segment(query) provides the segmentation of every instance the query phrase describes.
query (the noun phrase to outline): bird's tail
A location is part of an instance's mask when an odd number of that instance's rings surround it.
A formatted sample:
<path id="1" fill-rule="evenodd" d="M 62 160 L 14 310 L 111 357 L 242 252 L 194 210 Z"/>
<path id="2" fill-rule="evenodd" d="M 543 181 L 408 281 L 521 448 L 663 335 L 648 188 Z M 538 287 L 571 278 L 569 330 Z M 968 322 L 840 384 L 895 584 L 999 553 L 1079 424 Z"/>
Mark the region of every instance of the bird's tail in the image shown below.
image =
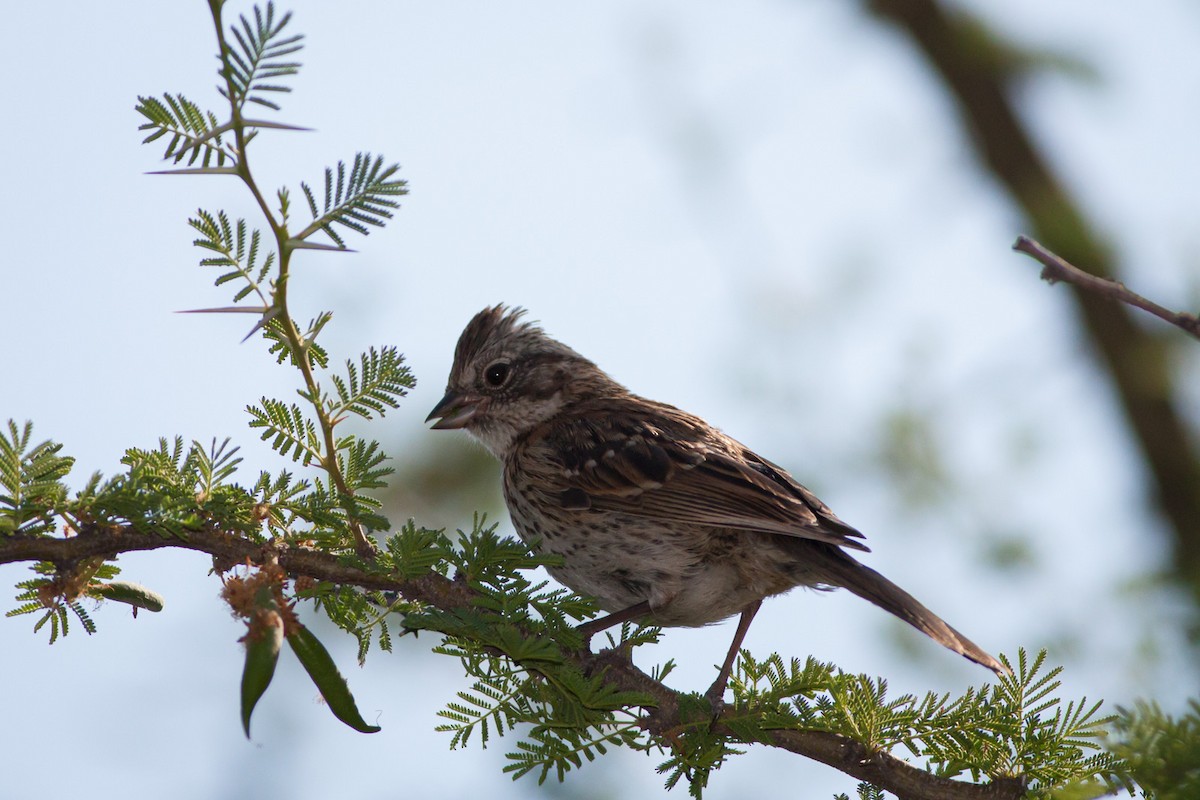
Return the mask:
<path id="1" fill-rule="evenodd" d="M 835 551 L 839 557 L 835 557 L 836 565 L 830 565 L 838 576 L 835 583 L 907 622 L 940 644 L 974 662 L 990 669 L 998 675 L 1011 675 L 1011 670 L 948 624 L 905 591 L 876 571 L 859 563 L 841 551 Z"/>

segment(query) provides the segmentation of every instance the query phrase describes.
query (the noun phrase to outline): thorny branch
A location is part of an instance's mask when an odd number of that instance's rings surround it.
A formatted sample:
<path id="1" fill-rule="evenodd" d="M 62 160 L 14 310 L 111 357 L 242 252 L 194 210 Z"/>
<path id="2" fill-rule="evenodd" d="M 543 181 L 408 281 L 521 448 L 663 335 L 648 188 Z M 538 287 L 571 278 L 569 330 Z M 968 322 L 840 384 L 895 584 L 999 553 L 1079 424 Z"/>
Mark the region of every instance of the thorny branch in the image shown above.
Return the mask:
<path id="1" fill-rule="evenodd" d="M 261 564 L 274 558 L 290 578 L 304 577 L 367 589 L 397 592 L 408 599 L 446 610 L 471 607 L 476 592 L 463 582 L 432 572 L 418 578 L 402 578 L 361 569 L 340 562 L 337 557 L 321 551 L 274 542 L 263 544 L 210 528 L 189 532 L 186 539 L 171 538 L 117 526 L 83 526 L 78 535 L 67 538 L 41 537 L 12 537 L 0 541 L 0 564 L 28 561 L 52 562 L 61 568 L 93 556 L 113 557 L 121 553 L 176 547 L 209 554 L 218 565 Z M 903 800 L 1018 800 L 1025 795 L 1021 779 L 1000 779 L 983 785 L 939 777 L 883 752 L 876 752 L 849 738 L 824 731 L 781 730 L 772 732 L 772 745 L 822 763 L 891 792 Z M 681 694 L 641 670 L 619 651 L 605 650 L 599 653 L 564 651 L 564 658 L 586 675 L 602 675 L 607 684 L 621 691 L 648 694 L 656 702 L 641 719 L 641 727 L 654 737 L 666 737 L 686 723 L 680 709 Z M 741 741 L 719 718 L 712 724 L 717 732 Z"/>

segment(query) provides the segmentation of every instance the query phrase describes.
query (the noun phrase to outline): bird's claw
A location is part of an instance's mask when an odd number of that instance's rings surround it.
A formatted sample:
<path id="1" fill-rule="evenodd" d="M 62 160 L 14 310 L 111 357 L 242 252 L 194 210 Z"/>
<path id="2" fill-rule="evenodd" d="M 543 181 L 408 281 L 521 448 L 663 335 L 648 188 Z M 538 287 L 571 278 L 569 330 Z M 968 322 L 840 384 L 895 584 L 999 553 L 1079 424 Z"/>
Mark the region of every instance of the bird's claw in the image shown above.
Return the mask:
<path id="1" fill-rule="evenodd" d="M 714 723 L 719 719 L 726 709 L 727 705 L 723 697 L 726 686 L 724 681 L 719 681 L 711 686 L 704 694 L 705 699 L 709 702 L 712 713 L 712 718 Z"/>

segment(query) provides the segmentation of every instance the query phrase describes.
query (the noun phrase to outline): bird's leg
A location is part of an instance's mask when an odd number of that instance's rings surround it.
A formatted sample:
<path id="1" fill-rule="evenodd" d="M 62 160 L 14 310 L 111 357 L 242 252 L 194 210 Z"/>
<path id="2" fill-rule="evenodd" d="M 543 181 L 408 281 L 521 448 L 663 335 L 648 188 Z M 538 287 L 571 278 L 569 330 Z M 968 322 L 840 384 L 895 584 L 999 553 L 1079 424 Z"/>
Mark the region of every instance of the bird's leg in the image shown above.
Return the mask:
<path id="1" fill-rule="evenodd" d="M 719 704 L 723 704 L 723 695 L 732 672 L 735 660 L 752 621 L 762 604 L 762 599 L 755 601 L 742 610 L 734 637 L 723 665 L 716 680 L 704 694 L 716 709 Z"/>
<path id="2" fill-rule="evenodd" d="M 576 629 L 583 637 L 585 650 L 590 650 L 590 640 L 593 635 L 610 627 L 646 616 L 651 612 L 649 601 L 643 601 L 627 608 L 581 624 Z"/>

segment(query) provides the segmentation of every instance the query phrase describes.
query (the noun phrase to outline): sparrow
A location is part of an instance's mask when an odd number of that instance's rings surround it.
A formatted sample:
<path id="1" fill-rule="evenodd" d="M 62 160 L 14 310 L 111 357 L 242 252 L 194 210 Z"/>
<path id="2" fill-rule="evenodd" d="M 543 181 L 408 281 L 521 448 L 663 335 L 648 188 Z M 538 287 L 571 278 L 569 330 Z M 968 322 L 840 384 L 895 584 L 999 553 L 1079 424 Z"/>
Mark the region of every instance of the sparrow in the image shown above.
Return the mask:
<path id="1" fill-rule="evenodd" d="M 607 614 L 578 626 L 587 646 L 593 634 L 628 620 L 658 626 L 705 626 L 740 614 L 732 645 L 706 697 L 719 704 L 745 635 L 763 600 L 801 586 L 819 589 L 843 588 L 904 620 L 945 647 L 1002 675 L 1010 670 L 878 572 L 858 562 L 848 551 L 869 552 L 860 532 L 842 520 L 787 472 L 696 416 L 631 393 L 592 362 L 523 319 L 524 309 L 495 305 L 476 314 L 458 339 L 446 393 L 427 418 L 435 429 L 465 429 L 503 464 L 503 493 L 517 534 L 537 553 L 558 555 L 561 563 L 546 568 L 555 579 L 577 593 L 593 597 Z"/>

